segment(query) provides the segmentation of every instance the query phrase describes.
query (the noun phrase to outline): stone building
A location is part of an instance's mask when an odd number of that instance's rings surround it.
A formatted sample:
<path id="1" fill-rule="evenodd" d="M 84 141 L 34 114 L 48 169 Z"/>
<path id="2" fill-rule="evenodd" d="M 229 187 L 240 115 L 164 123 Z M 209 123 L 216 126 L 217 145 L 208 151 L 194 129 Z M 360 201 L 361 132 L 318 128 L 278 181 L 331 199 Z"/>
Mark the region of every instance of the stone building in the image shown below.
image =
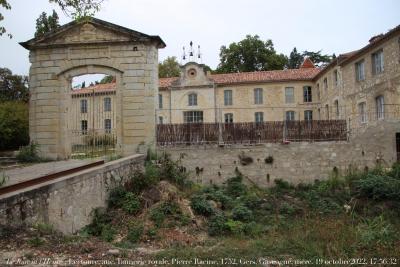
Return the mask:
<path id="1" fill-rule="evenodd" d="M 73 135 L 77 127 L 76 123 L 71 123 L 76 107 L 72 104 L 76 99 L 76 95 L 72 88 L 71 82 L 74 77 L 87 74 L 101 74 L 110 75 L 116 78 L 113 106 L 115 107 L 111 125 L 115 130 L 116 140 L 116 153 L 123 156 L 134 154 L 144 145 L 154 144 L 155 138 L 155 107 L 158 88 L 158 49 L 166 46 L 160 37 L 145 34 L 104 21 L 94 18 L 82 21 L 74 21 L 60 27 L 56 30 L 41 37 L 34 38 L 20 44 L 30 51 L 30 78 L 29 127 L 31 140 L 39 144 L 42 155 L 53 159 L 70 157 L 74 146 Z M 88 114 L 96 116 L 95 110 L 88 110 Z"/>

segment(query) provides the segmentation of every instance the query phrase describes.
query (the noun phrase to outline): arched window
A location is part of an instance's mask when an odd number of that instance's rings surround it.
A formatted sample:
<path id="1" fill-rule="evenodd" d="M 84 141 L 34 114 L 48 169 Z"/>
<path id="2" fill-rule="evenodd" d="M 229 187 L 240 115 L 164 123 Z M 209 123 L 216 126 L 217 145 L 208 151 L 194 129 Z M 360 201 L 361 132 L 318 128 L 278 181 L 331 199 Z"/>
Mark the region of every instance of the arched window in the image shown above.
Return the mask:
<path id="1" fill-rule="evenodd" d="M 188 95 L 188 105 L 191 106 L 197 106 L 197 94 L 193 93 L 192 93 Z"/>

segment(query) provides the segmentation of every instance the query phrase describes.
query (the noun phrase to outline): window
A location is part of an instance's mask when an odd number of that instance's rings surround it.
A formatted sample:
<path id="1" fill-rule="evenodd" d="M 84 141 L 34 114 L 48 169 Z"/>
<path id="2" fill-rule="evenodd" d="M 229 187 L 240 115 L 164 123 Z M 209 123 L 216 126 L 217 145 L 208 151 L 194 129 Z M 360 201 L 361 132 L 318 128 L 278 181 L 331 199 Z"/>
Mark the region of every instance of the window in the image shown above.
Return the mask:
<path id="1" fill-rule="evenodd" d="M 311 86 L 304 86 L 303 88 L 303 92 L 304 102 L 312 102 L 312 90 Z"/>
<path id="2" fill-rule="evenodd" d="M 87 101 L 86 99 L 82 99 L 81 101 L 80 99 L 80 105 L 81 113 L 87 113 L 87 107 L 88 109 Z"/>
<path id="3" fill-rule="evenodd" d="M 88 128 L 88 124 L 87 120 L 82 120 L 81 123 L 81 128 L 82 134 L 86 135 L 87 133 Z"/>
<path id="4" fill-rule="evenodd" d="M 356 79 L 357 81 L 361 81 L 365 79 L 365 73 L 364 64 L 364 60 L 362 60 L 360 61 L 355 64 L 356 74 Z"/>
<path id="5" fill-rule="evenodd" d="M 380 96 L 376 97 L 376 107 L 377 119 L 379 120 L 384 119 L 384 98 L 383 96 Z"/>
<path id="6" fill-rule="evenodd" d="M 286 111 L 286 121 L 291 121 L 295 120 L 295 112 L 293 111 Z"/>
<path id="7" fill-rule="evenodd" d="M 263 89 L 261 88 L 258 88 L 254 89 L 254 104 L 263 104 Z"/>
<path id="8" fill-rule="evenodd" d="M 199 123 L 203 122 L 203 111 L 185 111 L 184 113 L 183 111 L 184 117 L 184 123 Z"/>
<path id="9" fill-rule="evenodd" d="M 335 108 L 336 118 L 339 118 L 340 113 L 339 109 L 339 105 L 338 100 L 335 100 L 334 103 Z"/>
<path id="10" fill-rule="evenodd" d="M 157 117 L 159 118 L 158 122 L 159 120 L 159 124 L 163 124 L 163 117 L 161 116 Z"/>
<path id="11" fill-rule="evenodd" d="M 317 87 L 317 95 L 318 101 L 319 101 L 321 97 L 320 92 L 320 86 L 318 82 Z"/>
<path id="12" fill-rule="evenodd" d="M 311 121 L 309 120 L 313 120 L 313 111 L 311 110 L 305 110 L 304 113 L 304 120 Z"/>
<path id="13" fill-rule="evenodd" d="M 225 123 L 233 123 L 233 113 L 227 113 L 224 115 Z"/>
<path id="14" fill-rule="evenodd" d="M 161 94 L 159 94 L 159 109 L 162 109 L 163 107 L 163 95 Z"/>
<path id="15" fill-rule="evenodd" d="M 382 49 L 372 54 L 372 73 L 374 74 L 378 74 L 383 72 L 384 70 L 384 62 L 383 51 Z"/>
<path id="16" fill-rule="evenodd" d="M 264 113 L 262 112 L 255 112 L 255 122 L 258 123 L 262 123 L 264 120 L 264 115 L 263 117 Z"/>
<path id="17" fill-rule="evenodd" d="M 197 106 L 197 94 L 193 93 L 192 93 L 188 95 L 188 105 L 191 106 Z"/>
<path id="18" fill-rule="evenodd" d="M 334 70 L 333 75 L 334 81 L 336 88 L 339 84 L 339 75 L 337 70 Z"/>
<path id="19" fill-rule="evenodd" d="M 230 105 L 234 104 L 233 103 L 232 96 L 232 90 L 224 90 L 224 104 L 225 106 Z"/>
<path id="20" fill-rule="evenodd" d="M 294 103 L 294 88 L 292 87 L 288 87 L 286 88 L 285 89 L 285 102 L 288 103 Z"/>
<path id="21" fill-rule="evenodd" d="M 366 102 L 361 102 L 363 103 L 359 103 L 358 106 L 360 121 L 362 123 L 366 123 L 367 121 L 366 106 Z"/>
<path id="22" fill-rule="evenodd" d="M 328 81 L 326 77 L 325 77 L 323 81 L 324 89 L 326 92 L 328 89 Z"/>
<path id="23" fill-rule="evenodd" d="M 325 113 L 326 117 L 326 120 L 329 120 L 329 116 L 330 118 L 329 113 L 329 107 L 328 103 L 325 107 L 325 111 L 326 115 Z"/>
<path id="24" fill-rule="evenodd" d="M 106 112 L 111 111 L 111 98 L 107 97 L 108 98 L 104 98 L 104 111 Z"/>
<path id="25" fill-rule="evenodd" d="M 111 133 L 112 124 L 111 123 L 111 119 L 106 119 L 104 120 L 104 124 L 105 132 L 107 133 Z"/>

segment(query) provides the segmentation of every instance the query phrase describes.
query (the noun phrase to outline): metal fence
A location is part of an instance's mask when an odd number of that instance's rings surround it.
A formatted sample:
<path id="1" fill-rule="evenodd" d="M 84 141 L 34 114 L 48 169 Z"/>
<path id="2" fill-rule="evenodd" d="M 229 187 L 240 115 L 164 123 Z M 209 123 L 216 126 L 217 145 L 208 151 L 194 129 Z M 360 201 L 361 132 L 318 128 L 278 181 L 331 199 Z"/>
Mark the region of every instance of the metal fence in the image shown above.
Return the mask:
<path id="1" fill-rule="evenodd" d="M 255 123 L 251 122 L 243 123 L 197 123 L 175 124 L 161 124 L 157 125 L 157 144 L 161 146 L 165 146 L 183 144 L 189 145 L 196 144 L 210 144 L 214 143 L 233 144 L 246 144 L 269 143 L 286 142 L 317 141 L 340 141 L 347 140 L 347 126 L 345 120 L 316 120 L 312 121 L 278 121 Z"/>

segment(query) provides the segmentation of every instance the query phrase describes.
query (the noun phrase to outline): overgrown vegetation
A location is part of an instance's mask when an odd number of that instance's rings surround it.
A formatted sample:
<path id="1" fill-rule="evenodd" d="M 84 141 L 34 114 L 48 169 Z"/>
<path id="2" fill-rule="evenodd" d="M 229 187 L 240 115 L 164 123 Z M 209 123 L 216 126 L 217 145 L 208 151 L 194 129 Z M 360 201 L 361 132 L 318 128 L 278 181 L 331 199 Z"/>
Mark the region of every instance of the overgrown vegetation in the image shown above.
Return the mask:
<path id="1" fill-rule="evenodd" d="M 171 256 L 182 258 L 203 256 L 212 259 L 227 257 L 235 249 L 235 257 L 249 258 L 281 255 L 311 259 L 329 257 L 337 257 L 376 256 L 375 251 L 379 251 L 379 256 L 386 257 L 399 253 L 400 238 L 395 235 L 400 229 L 400 191 L 398 186 L 400 179 L 400 165 L 396 164 L 389 171 L 379 167 L 368 171 L 350 171 L 342 177 L 336 169 L 327 180 L 304 184 L 293 185 L 283 180 L 277 179 L 273 187 L 264 189 L 245 183 L 243 177 L 239 172 L 221 185 L 195 186 L 187 180 L 187 175 L 182 167 L 167 155 L 160 156 L 153 153 L 148 155 L 144 171 L 136 171 L 125 184 L 113 189 L 110 194 L 108 211 L 95 211 L 93 223 L 86 228 L 86 232 L 107 241 L 114 241 L 117 233 L 124 238 L 115 245 L 124 248 L 130 248 L 142 242 L 159 239 L 167 229 L 186 229 L 185 232 L 208 232 L 207 242 L 216 242 L 212 253 L 201 246 L 194 249 L 190 246 L 170 248 L 156 255 L 161 258 Z M 176 193 L 157 198 L 155 191 L 162 183 L 164 187 L 168 184 L 175 185 Z M 164 241 L 173 237 L 163 235 Z M 187 207 L 182 199 L 189 199 Z M 186 210 L 191 208 L 195 217 Z M 124 217 L 114 217 L 123 212 Z M 122 224 L 118 218 L 125 218 Z M 150 202 L 149 196 L 154 197 Z"/>
<path id="2" fill-rule="evenodd" d="M 0 150 L 11 149 L 16 149 L 29 143 L 29 136 L 28 113 L 28 104 L 21 101 L 15 101 L 1 102 L 0 100 Z"/>
<path id="3" fill-rule="evenodd" d="M 19 151 L 16 157 L 18 161 L 26 163 L 30 163 L 37 162 L 45 161 L 45 159 L 41 158 L 39 155 L 39 145 L 36 143 L 32 142 L 32 143 L 26 146 L 20 147 Z"/>

